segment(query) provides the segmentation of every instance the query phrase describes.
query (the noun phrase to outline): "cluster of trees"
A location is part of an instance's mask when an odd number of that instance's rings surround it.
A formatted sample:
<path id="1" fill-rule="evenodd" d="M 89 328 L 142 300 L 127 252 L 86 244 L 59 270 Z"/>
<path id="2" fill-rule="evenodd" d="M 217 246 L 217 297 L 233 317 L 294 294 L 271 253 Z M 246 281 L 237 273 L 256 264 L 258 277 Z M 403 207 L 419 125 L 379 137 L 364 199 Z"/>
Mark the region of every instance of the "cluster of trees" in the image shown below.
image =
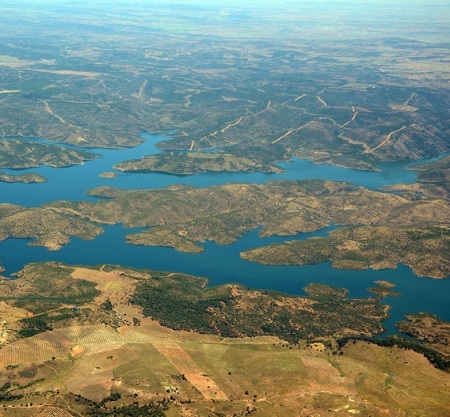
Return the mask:
<path id="1" fill-rule="evenodd" d="M 6 402 L 9 401 L 19 400 L 23 398 L 25 396 L 21 394 L 14 395 L 10 391 L 12 384 L 8 382 L 9 383 L 7 383 L 0 387 L 0 403 Z"/>
<path id="2" fill-rule="evenodd" d="M 203 299 L 201 295 L 194 292 L 184 293 L 169 288 L 165 285 L 160 287 L 147 284 L 142 282 L 138 287 L 131 301 L 133 303 L 142 306 L 144 315 L 156 318 L 163 325 L 178 330 L 194 330 L 201 333 L 216 333 L 217 331 L 212 324 L 211 308 L 218 307 L 220 308 L 229 301 L 226 296 Z"/>
<path id="3" fill-rule="evenodd" d="M 140 405 L 138 401 L 131 404 L 118 407 L 115 406 L 111 408 L 104 407 L 104 404 L 99 403 L 85 413 L 88 415 L 98 417 L 165 417 L 166 415 L 164 411 L 168 409 L 168 403 L 163 401 L 159 403 L 150 402 L 147 404 Z"/>
<path id="4" fill-rule="evenodd" d="M 44 331 L 52 330 L 52 328 L 47 321 L 44 316 L 36 316 L 38 317 L 27 318 L 20 321 L 22 325 L 22 329 L 19 331 L 19 335 L 24 338 L 33 336 L 39 333 L 46 332 Z"/>
<path id="5" fill-rule="evenodd" d="M 123 397 L 119 392 L 112 392 L 110 395 L 97 402 L 77 394 L 72 397 L 77 403 L 84 405 L 85 409 L 85 415 L 97 417 L 166 417 L 165 411 L 169 408 L 170 400 L 163 398 L 162 400 L 155 402 L 151 401 L 142 405 L 137 401 L 132 402 L 134 403 L 119 406 L 110 404 L 108 404 L 119 400 Z"/>
<path id="6" fill-rule="evenodd" d="M 269 335 L 279 337 L 292 343 L 296 343 L 303 338 L 331 335 L 345 327 L 363 331 L 368 328 L 375 334 L 382 329 L 380 321 L 386 315 L 384 308 L 377 300 L 366 299 L 347 299 L 345 290 L 320 288 L 319 295 L 311 294 L 310 298 L 318 302 L 313 306 L 317 313 L 281 305 L 274 302 L 280 297 L 277 293 L 264 292 L 252 297 L 243 296 L 245 308 L 238 306 L 239 302 L 229 288 L 223 287 L 204 288 L 201 280 L 194 281 L 192 278 L 175 279 L 171 277 L 164 277 L 163 279 L 140 282 L 130 302 L 142 306 L 144 315 L 156 319 L 163 325 L 176 330 L 192 330 L 202 333 L 219 334 L 226 337 Z"/>
<path id="7" fill-rule="evenodd" d="M 20 321 L 22 328 L 19 332 L 20 337 L 30 337 L 43 332 L 47 331 L 52 330 L 52 324 L 50 323 L 67 320 L 74 318 L 78 313 L 72 309 L 62 309 L 58 311 L 53 313 L 50 318 L 48 314 L 44 314 L 32 317 L 28 317 L 21 320 Z"/>

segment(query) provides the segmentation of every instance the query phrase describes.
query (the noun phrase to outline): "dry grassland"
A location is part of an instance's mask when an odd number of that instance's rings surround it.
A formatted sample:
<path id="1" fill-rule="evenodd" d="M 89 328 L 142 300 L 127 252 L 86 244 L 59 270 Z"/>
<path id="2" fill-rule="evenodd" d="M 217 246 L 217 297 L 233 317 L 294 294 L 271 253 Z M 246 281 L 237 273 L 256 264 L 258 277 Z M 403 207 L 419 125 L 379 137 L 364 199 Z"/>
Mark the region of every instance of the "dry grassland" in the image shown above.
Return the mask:
<path id="1" fill-rule="evenodd" d="M 93 326 L 59 329 L 13 343 L 2 349 L 1 365 L 29 362 L 54 364 L 58 367 L 53 378 L 47 378 L 46 386 L 54 384 L 76 394 L 98 401 L 113 392 L 121 391 L 123 396 L 136 394 L 148 400 L 164 395 L 167 388 L 179 400 L 194 400 L 190 405 L 176 402 L 173 409 L 178 413 L 169 415 L 207 415 L 211 412 L 239 411 L 256 408 L 255 416 L 274 415 L 305 415 L 320 412 L 322 416 L 347 415 L 354 412 L 362 415 L 431 416 L 441 417 L 450 411 L 450 375 L 436 369 L 422 356 L 414 352 L 391 348 L 383 348 L 363 342 L 347 345 L 342 356 L 331 355 L 330 350 L 288 345 L 274 338 L 260 338 L 224 339 L 214 336 L 205 336 L 189 332 L 175 332 L 151 322 L 136 326 L 126 326 L 116 331 L 105 326 Z M 50 355 L 57 355 L 56 361 L 51 359 Z"/>
<path id="2" fill-rule="evenodd" d="M 323 341 L 291 345 L 274 337 L 230 338 L 200 334 L 190 331 L 175 331 L 164 327 L 150 318 L 143 317 L 139 307 L 127 303 L 133 292 L 136 279 L 152 279 L 149 274 L 126 269 L 118 271 L 106 266 L 99 269 L 75 268 L 71 273 L 72 278 L 92 281 L 102 293 L 91 303 L 98 306 L 109 299 L 116 314 L 125 316 L 124 324 L 116 328 L 104 324 L 92 325 L 83 324 L 62 326 L 53 330 L 7 344 L 0 350 L 0 386 L 15 375 L 17 383 L 26 387 L 32 399 L 35 391 L 51 391 L 57 386 L 61 397 L 35 398 L 36 409 L 27 411 L 23 416 L 46 416 L 54 412 L 63 417 L 73 414 L 71 407 L 61 408 L 57 399 L 71 393 L 99 402 L 113 392 L 120 392 L 123 398 L 112 405 L 128 404 L 138 398 L 142 402 L 171 397 L 173 402 L 166 416 L 246 415 L 283 417 L 290 416 L 346 416 L 350 415 L 412 417 L 440 417 L 450 414 L 450 374 L 436 369 L 421 354 L 395 348 L 383 348 L 364 342 L 349 343 L 339 355 Z M 17 416 L 20 409 L 8 406 L 5 417 Z M 11 310 L 11 316 L 21 317 L 26 311 Z M 131 323 L 133 318 L 140 320 L 138 326 Z"/>
<path id="3" fill-rule="evenodd" d="M 166 356 L 181 374 L 185 376 L 188 381 L 201 393 L 206 400 L 228 400 L 228 398 L 224 392 L 218 387 L 215 381 L 206 375 L 185 350 L 178 345 L 165 343 L 161 344 L 156 344 L 152 344 L 157 348 L 159 352 Z"/>
<path id="4" fill-rule="evenodd" d="M 0 301 L 0 321 L 15 322 L 24 318 L 28 316 L 30 314 L 24 309 L 10 306 L 10 305 L 3 301 Z"/>

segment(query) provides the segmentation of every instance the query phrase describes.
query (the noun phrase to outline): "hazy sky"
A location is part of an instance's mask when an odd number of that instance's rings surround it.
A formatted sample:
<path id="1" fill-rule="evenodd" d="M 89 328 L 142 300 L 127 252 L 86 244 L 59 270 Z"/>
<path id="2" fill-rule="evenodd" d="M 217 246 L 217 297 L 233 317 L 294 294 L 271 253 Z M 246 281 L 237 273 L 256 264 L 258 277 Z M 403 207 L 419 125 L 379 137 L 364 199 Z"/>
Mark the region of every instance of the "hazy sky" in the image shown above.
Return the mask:
<path id="1" fill-rule="evenodd" d="M 217 0 L 213 1 L 209 0 L 154 0 L 155 3 L 178 4 L 200 4 L 204 5 L 225 4 L 237 4 L 243 6 L 251 4 L 257 5 L 260 4 L 266 4 L 279 5 L 285 3 L 295 4 L 306 3 L 322 3 L 345 4 L 352 4 L 350 3 L 359 4 L 367 3 L 374 4 L 395 4 L 408 5 L 417 4 L 426 6 L 433 4 L 443 4 L 450 5 L 450 0 Z M 115 0 L 119 2 L 123 0 Z"/>
<path id="2" fill-rule="evenodd" d="M 366 4 L 387 5 L 394 5 L 409 6 L 418 5 L 426 7 L 433 5 L 450 5 L 450 0 L 154 0 L 153 3 L 174 4 L 186 4 L 210 6 L 218 5 L 229 6 L 238 6 L 242 7 L 249 6 L 268 6 L 272 5 L 278 7 L 284 4 L 290 4 L 290 5 L 307 3 L 318 4 L 325 4 L 327 3 L 335 5 L 344 4 L 348 5 L 351 4 Z M 110 0 L 113 1 L 124 1 L 122 0 Z M 147 3 L 151 3 L 151 1 L 147 1 Z"/>
<path id="3" fill-rule="evenodd" d="M 446 5 L 450 5 L 450 0 L 107 0 L 99 0 L 99 3 L 122 4 L 134 4 L 138 3 L 151 4 L 176 4 L 207 5 L 211 6 L 218 5 L 236 5 L 243 6 L 250 5 L 254 6 L 261 5 L 271 5 L 278 6 L 282 4 L 323 3 L 328 3 L 337 5 L 342 4 L 376 4 L 380 5 L 384 4 L 389 5 L 397 4 L 406 6 L 411 5 L 418 5 L 429 6 L 433 4 Z M 72 3 L 88 3 L 92 0 L 18 0 L 17 3 L 40 3 L 45 4 Z M 8 0 L 4 3 L 12 3 Z"/>
<path id="4" fill-rule="evenodd" d="M 326 5 L 335 6 L 344 5 L 348 7 L 354 4 L 361 7 L 363 4 L 383 6 L 389 7 L 395 5 L 402 7 L 420 6 L 432 9 L 433 5 L 446 6 L 450 6 L 450 0 L 98 0 L 94 2 L 91 0 L 0 0 L 0 10 L 3 3 L 8 4 L 63 5 L 77 4 L 79 5 L 84 3 L 90 6 L 100 5 L 105 6 L 110 6 L 119 5 L 123 6 L 136 4 L 149 5 L 166 5 L 175 4 L 196 5 L 210 8 L 235 7 L 242 8 L 249 7 L 256 8 L 260 7 L 265 8 L 273 6 L 274 8 L 279 9 L 286 5 L 292 6 L 306 4 L 314 4 L 324 8 Z"/>

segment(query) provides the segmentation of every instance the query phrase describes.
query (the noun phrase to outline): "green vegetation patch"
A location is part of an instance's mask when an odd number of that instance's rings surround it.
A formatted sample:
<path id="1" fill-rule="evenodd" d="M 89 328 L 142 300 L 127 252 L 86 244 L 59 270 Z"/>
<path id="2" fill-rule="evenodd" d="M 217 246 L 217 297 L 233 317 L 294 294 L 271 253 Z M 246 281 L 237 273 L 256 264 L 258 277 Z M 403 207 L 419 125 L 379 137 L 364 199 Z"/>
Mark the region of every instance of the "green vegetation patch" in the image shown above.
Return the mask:
<path id="1" fill-rule="evenodd" d="M 346 298 L 347 294 L 348 294 L 348 290 L 327 285 L 314 283 L 309 283 L 305 289 L 306 292 L 312 297 L 317 297 L 334 299 L 339 298 Z"/>
<path id="2" fill-rule="evenodd" d="M 22 393 L 16 394 L 13 393 L 14 389 L 14 387 L 12 383 L 8 382 L 1 386 L 0 387 L 0 401 L 5 402 L 13 401 L 22 399 L 24 396 Z"/>
<path id="3" fill-rule="evenodd" d="M 375 281 L 376 287 L 369 288 L 368 291 L 372 292 L 374 294 L 378 297 L 382 298 L 387 297 L 399 297 L 401 294 L 393 290 L 394 286 L 396 285 L 392 283 L 387 281 Z"/>
<path id="4" fill-rule="evenodd" d="M 87 151 L 71 149 L 57 145 L 51 145 L 35 141 L 19 139 L 0 139 L 0 168 L 19 169 L 35 168 L 41 165 L 45 165 L 53 167 L 64 167 L 81 164 L 85 161 L 96 159 L 99 155 Z"/>
<path id="5" fill-rule="evenodd" d="M 433 162 L 414 166 L 414 167 L 409 168 L 418 173 L 417 180 L 420 182 L 429 184 L 440 185 L 448 191 L 450 191 L 450 155 L 443 158 Z"/>
<path id="6" fill-rule="evenodd" d="M 179 153 L 168 152 L 150 156 L 140 159 L 123 162 L 113 167 L 116 169 L 126 172 L 165 172 L 178 175 L 190 175 L 207 172 L 218 172 L 222 171 L 235 172 L 252 172 L 257 171 L 275 173 L 282 173 L 282 169 L 272 164 L 267 164 L 245 157 L 224 153 L 203 153 L 199 152 Z"/>
<path id="7" fill-rule="evenodd" d="M 53 330 L 55 324 L 59 322 L 73 323 L 70 321 L 79 315 L 77 308 L 69 308 L 63 307 L 46 313 L 40 313 L 31 317 L 22 319 L 18 322 L 22 329 L 18 332 L 21 337 L 30 337 L 36 335 L 34 334 L 42 333 L 48 330 Z M 35 303 L 39 306 L 44 307 L 44 306 L 52 308 L 51 302 L 45 299 L 44 303 Z M 82 301 L 79 297 L 77 301 Z M 20 303 L 16 303 L 16 305 L 20 305 Z"/>
<path id="8" fill-rule="evenodd" d="M 208 333 L 231 337 L 265 335 L 273 335 L 289 341 L 296 342 L 301 338 L 339 334 L 346 330 L 360 334 L 377 334 L 383 330 L 381 323 L 387 316 L 387 308 L 374 299 L 347 299 L 345 290 L 333 288 L 310 286 L 310 297 L 292 297 L 270 292 L 253 291 L 239 286 L 229 285 L 207 288 L 205 279 L 179 274 L 155 275 L 149 280 L 140 281 L 130 302 L 143 307 L 143 314 L 159 321 L 162 325 L 178 330 L 192 330 L 202 333 Z"/>
<path id="9" fill-rule="evenodd" d="M 159 404 L 150 403 L 141 405 L 137 402 L 131 405 L 102 409 L 97 409 L 97 407 L 91 410 L 87 411 L 87 415 L 91 415 L 97 417 L 119 417 L 138 416 L 159 417 L 163 417 L 167 414 L 163 411 L 168 408 L 162 406 Z"/>
<path id="10" fill-rule="evenodd" d="M 450 264 L 448 260 L 448 254 L 450 250 L 450 229 L 448 225 L 425 224 L 421 226 L 407 227 L 390 227 L 386 226 L 345 228 L 333 231 L 327 238 L 314 238 L 298 241 L 293 241 L 286 244 L 276 244 L 243 252 L 241 256 L 245 259 L 269 265 L 290 265 L 315 264 L 331 260 L 333 267 L 340 269 L 382 269 L 395 268 L 400 262 L 411 268 L 417 275 L 438 278 L 444 278 L 450 276 Z"/>
<path id="11" fill-rule="evenodd" d="M 442 320 L 436 316 L 425 313 L 420 313 L 416 315 L 406 315 L 407 321 L 402 321 L 396 324 L 397 329 L 403 333 L 418 340 L 423 343 L 423 345 L 440 353 L 444 359 L 446 359 L 448 367 L 450 368 L 450 323 Z"/>

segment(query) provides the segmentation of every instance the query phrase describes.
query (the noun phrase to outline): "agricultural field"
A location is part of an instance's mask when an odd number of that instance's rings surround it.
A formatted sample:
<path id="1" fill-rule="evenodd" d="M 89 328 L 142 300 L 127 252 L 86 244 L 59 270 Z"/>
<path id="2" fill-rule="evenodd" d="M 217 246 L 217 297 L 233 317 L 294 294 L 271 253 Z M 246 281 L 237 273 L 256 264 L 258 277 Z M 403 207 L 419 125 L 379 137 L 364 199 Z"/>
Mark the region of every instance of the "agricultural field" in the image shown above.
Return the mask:
<path id="1" fill-rule="evenodd" d="M 376 300 L 348 300 L 345 290 L 313 285 L 308 288 L 309 296 L 293 298 L 232 287 L 232 298 L 225 300 L 226 289 L 209 290 L 199 278 L 149 271 L 126 269 L 104 265 L 98 269 L 57 264 L 34 264 L 25 268 L 16 282 L 2 282 L 0 311 L 8 311 L 8 327 L 15 329 L 0 349 L 0 393 L 3 403 L 1 411 L 3 416 L 90 415 L 111 415 L 145 407 L 156 416 L 225 414 L 284 415 L 288 411 L 300 416 L 318 412 L 325 416 L 354 414 L 378 416 L 394 410 L 405 416 L 439 416 L 449 411 L 448 387 L 450 375 L 432 365 L 419 349 L 401 349 L 401 341 L 385 347 L 355 338 L 358 332 L 350 328 L 346 329 L 347 338 L 330 334 L 326 322 L 336 320 L 328 311 L 344 310 L 347 304 L 353 311 L 359 303 L 365 304 L 368 316 L 373 317 Z M 222 293 L 221 303 L 232 305 L 241 327 L 239 337 L 229 337 L 221 333 L 218 320 L 214 331 L 195 332 L 195 317 L 202 318 L 204 313 L 191 312 L 193 328 L 181 330 L 164 318 L 164 297 L 182 305 L 196 306 L 195 297 L 212 292 L 216 301 L 218 291 Z M 258 336 L 245 325 L 246 317 L 256 330 L 255 313 L 268 307 L 256 307 L 262 297 L 270 301 L 275 311 L 278 305 L 280 316 L 300 311 L 320 310 L 315 332 L 308 337 L 292 340 L 292 331 L 283 330 L 275 336 Z M 149 287 L 157 289 L 166 286 L 164 291 L 153 293 L 161 299 L 158 304 L 149 299 Z M 48 302 L 30 310 L 37 291 Z M 47 325 L 28 334 L 30 321 Z M 60 301 L 49 289 L 56 285 Z M 326 331 L 319 337 L 321 325 Z"/>
<path id="2" fill-rule="evenodd" d="M 295 297 L 272 292 L 252 290 L 235 284 L 208 287 L 206 279 L 178 273 L 165 273 L 154 271 L 124 270 L 105 265 L 99 269 L 89 268 L 76 268 L 54 262 L 30 264 L 18 273 L 18 280 L 2 281 L 2 300 L 15 309 L 26 309 L 30 314 L 18 323 L 17 336 L 32 336 L 74 320 L 88 323 L 100 321 L 115 328 L 121 324 L 139 325 L 143 318 L 151 317 L 170 329 L 190 331 L 206 334 L 216 334 L 225 337 L 258 336 L 278 336 L 295 344 L 298 340 L 317 336 L 376 335 L 383 331 L 382 321 L 388 317 L 388 306 L 382 304 L 378 298 L 356 299 L 348 298 L 344 290 L 326 286 L 311 285 L 307 287 L 308 297 Z M 131 316 L 132 312 L 140 312 L 135 316 Z"/>

